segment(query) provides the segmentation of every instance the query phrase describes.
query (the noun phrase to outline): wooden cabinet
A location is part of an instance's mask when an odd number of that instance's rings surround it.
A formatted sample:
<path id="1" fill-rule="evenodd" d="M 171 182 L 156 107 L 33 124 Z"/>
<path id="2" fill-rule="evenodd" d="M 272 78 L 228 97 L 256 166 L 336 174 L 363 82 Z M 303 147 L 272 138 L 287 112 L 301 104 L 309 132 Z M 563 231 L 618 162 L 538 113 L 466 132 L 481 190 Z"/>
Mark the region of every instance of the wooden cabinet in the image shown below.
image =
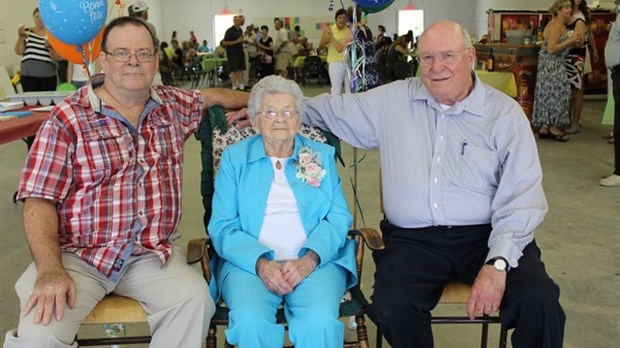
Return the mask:
<path id="1" fill-rule="evenodd" d="M 492 48 L 495 58 L 495 69 L 499 71 L 508 71 L 514 74 L 517 86 L 517 95 L 516 99 L 519 103 L 527 116 L 531 119 L 533 104 L 534 91 L 536 80 L 538 52 L 540 48 L 535 45 L 515 45 L 499 43 L 491 44 L 476 44 L 477 60 L 482 63 L 487 59 Z"/>

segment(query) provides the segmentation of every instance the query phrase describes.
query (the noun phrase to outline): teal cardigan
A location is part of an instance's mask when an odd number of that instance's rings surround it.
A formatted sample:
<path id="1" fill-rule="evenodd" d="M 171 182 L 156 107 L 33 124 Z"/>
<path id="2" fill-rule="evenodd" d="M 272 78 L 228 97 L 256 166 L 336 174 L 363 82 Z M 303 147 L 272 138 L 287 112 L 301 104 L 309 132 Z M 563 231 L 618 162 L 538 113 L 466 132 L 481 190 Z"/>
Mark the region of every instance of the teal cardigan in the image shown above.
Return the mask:
<path id="1" fill-rule="evenodd" d="M 217 254 L 211 261 L 214 279 L 211 283 L 211 290 L 214 299 L 219 299 L 220 282 L 234 266 L 256 275 L 256 263 L 259 257 L 274 258 L 274 252 L 259 242 L 258 239 L 274 174 L 272 164 L 265 152 L 262 136 L 255 135 L 226 148 L 222 155 L 220 168 L 216 176 L 212 215 L 208 227 L 209 234 Z M 355 258 L 355 241 L 346 238 L 352 221 L 337 171 L 333 147 L 296 135 L 293 155 L 286 164 L 286 176 L 296 199 L 307 238 L 299 253 L 300 258 L 310 249 L 320 256 L 320 263 L 317 267 L 333 262 L 347 270 L 347 289 L 358 283 Z M 295 175 L 297 171 L 295 164 L 299 150 L 307 146 L 320 155 L 321 165 L 327 172 L 319 187 L 313 187 L 300 181 Z"/>

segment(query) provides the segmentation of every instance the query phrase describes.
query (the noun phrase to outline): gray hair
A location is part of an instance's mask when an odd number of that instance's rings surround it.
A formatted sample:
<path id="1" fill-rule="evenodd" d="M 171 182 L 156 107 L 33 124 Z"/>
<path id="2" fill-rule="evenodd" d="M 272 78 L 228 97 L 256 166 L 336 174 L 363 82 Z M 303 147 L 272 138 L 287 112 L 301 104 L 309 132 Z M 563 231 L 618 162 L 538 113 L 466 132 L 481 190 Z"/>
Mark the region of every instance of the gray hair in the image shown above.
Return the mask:
<path id="1" fill-rule="evenodd" d="M 288 94 L 294 97 L 296 109 L 298 110 L 300 116 L 304 114 L 305 107 L 303 101 L 303 94 L 297 83 L 292 80 L 286 79 L 278 75 L 272 75 L 263 78 L 253 86 L 250 93 L 247 108 L 252 124 L 256 124 L 256 120 L 260 110 L 264 97 L 268 95 L 281 93 Z"/>

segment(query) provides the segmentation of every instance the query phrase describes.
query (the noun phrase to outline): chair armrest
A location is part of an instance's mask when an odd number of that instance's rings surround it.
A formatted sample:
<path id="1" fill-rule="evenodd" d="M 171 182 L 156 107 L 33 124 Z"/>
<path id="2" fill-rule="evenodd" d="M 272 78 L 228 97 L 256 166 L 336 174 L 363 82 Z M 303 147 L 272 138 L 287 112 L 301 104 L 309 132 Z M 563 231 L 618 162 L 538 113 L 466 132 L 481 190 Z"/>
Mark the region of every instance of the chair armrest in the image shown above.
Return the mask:
<path id="1" fill-rule="evenodd" d="M 193 239 L 188 242 L 187 247 L 187 264 L 193 264 L 199 261 L 204 257 L 208 257 L 206 250 L 205 242 L 205 238 L 201 238 L 197 239 Z"/>
<path id="2" fill-rule="evenodd" d="M 368 248 L 372 250 L 382 250 L 386 247 L 383 242 L 381 234 L 376 230 L 372 228 L 362 228 L 354 230 L 350 230 L 349 233 L 356 236 L 360 236 L 363 240 Z"/>
<path id="3" fill-rule="evenodd" d="M 190 240 L 187 245 L 187 264 L 194 264 L 200 262 L 201 267 L 204 277 L 207 282 L 210 282 L 211 278 L 211 273 L 209 263 L 210 259 L 206 244 L 206 238 L 199 238 Z"/>

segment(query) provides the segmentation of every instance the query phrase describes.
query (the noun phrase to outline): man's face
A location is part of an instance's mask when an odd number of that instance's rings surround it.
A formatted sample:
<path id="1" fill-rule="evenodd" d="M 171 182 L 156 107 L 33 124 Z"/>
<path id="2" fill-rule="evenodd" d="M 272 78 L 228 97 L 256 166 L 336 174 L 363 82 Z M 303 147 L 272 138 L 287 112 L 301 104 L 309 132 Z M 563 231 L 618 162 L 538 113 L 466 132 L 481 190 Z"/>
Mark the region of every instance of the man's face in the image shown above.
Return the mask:
<path id="1" fill-rule="evenodd" d="M 158 68 L 159 61 L 156 54 L 149 60 L 138 60 L 137 53 L 157 53 L 153 45 L 153 41 L 151 35 L 146 27 L 127 24 L 127 25 L 116 27 L 110 31 L 107 39 L 106 48 L 107 53 L 102 50 L 99 57 L 103 71 L 105 74 L 105 86 L 110 91 L 115 90 L 122 93 L 123 91 L 132 92 L 143 90 L 148 91 L 150 88 L 155 74 Z M 131 54 L 128 61 L 124 62 L 113 56 L 116 53 L 121 51 L 130 52 Z"/>
<path id="2" fill-rule="evenodd" d="M 467 49 L 461 32 L 453 22 L 442 22 L 428 28 L 418 45 L 418 52 L 421 59 L 420 69 L 422 81 L 433 97 L 442 104 L 451 105 L 465 98 L 469 93 L 473 85 L 471 73 L 476 50 L 472 47 Z M 423 56 L 435 56 L 431 64 L 424 64 Z M 442 62 L 442 58 L 449 55 L 457 55 L 451 62 Z"/>
<path id="3" fill-rule="evenodd" d="M 278 30 L 283 26 L 281 22 L 279 21 L 275 21 L 274 24 L 275 29 Z"/>

